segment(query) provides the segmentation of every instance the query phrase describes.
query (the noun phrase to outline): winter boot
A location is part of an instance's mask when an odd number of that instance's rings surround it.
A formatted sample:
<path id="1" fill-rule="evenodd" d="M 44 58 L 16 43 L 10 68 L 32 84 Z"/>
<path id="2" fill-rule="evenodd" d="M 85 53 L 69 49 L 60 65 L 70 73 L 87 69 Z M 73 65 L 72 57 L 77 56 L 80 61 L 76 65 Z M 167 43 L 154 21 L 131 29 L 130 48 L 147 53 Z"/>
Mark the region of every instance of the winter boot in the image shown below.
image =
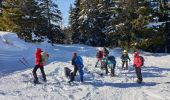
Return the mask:
<path id="1" fill-rule="evenodd" d="M 67 82 L 70 83 L 74 81 L 74 73 L 72 71 L 70 74 L 70 81 Z"/>
<path id="2" fill-rule="evenodd" d="M 111 77 L 115 76 L 115 72 L 114 69 L 111 69 L 111 75 L 110 73 Z"/>
<path id="3" fill-rule="evenodd" d="M 35 83 L 33 84 L 39 84 L 41 83 L 37 80 L 39 79 L 35 79 L 33 82 Z"/>
<path id="4" fill-rule="evenodd" d="M 138 78 L 137 81 L 137 83 L 142 83 L 142 78 Z"/>

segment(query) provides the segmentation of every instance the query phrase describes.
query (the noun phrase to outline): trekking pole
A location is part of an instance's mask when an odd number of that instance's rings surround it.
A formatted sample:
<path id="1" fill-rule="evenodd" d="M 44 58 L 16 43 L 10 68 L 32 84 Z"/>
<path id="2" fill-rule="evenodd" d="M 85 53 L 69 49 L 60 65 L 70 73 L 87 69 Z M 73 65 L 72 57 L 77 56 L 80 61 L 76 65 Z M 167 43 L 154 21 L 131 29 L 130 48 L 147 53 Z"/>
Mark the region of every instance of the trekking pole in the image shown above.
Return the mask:
<path id="1" fill-rule="evenodd" d="M 26 67 L 28 67 L 20 58 L 19 61 L 21 63 Z"/>
<path id="2" fill-rule="evenodd" d="M 27 63 L 28 66 L 30 66 L 29 62 L 27 61 L 25 57 L 22 58 L 25 63 Z"/>

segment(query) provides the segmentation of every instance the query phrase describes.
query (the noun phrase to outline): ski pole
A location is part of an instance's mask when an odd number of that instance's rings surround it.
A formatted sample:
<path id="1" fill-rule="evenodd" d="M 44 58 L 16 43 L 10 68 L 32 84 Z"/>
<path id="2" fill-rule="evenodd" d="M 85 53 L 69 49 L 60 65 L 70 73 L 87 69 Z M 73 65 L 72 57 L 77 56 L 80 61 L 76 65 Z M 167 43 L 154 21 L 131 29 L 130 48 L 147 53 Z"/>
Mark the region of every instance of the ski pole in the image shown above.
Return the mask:
<path id="1" fill-rule="evenodd" d="M 23 58 L 22 58 L 25 63 L 27 63 L 28 66 L 30 66 L 30 65 L 24 56 Z"/>
<path id="2" fill-rule="evenodd" d="M 20 59 L 19 60 L 25 67 L 29 67 Z"/>

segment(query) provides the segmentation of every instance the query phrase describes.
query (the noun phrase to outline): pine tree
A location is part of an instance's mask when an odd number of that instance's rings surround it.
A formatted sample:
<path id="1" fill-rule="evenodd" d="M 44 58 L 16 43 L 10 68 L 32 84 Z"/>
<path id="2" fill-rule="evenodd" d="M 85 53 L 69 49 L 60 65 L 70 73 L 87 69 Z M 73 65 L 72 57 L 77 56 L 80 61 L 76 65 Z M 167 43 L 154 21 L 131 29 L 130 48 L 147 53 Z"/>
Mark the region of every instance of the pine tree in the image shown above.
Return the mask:
<path id="1" fill-rule="evenodd" d="M 41 3 L 39 5 L 42 10 L 42 14 L 46 19 L 46 24 L 44 29 L 46 30 L 46 35 L 49 39 L 53 46 L 53 43 L 63 43 L 64 35 L 61 31 L 61 26 L 60 28 L 61 20 L 62 20 L 61 13 L 59 9 L 57 4 L 51 0 L 37 0 Z"/>
<path id="2" fill-rule="evenodd" d="M 115 20 L 117 20 L 115 24 L 116 24 L 117 32 L 119 33 L 120 37 L 120 43 L 119 45 L 124 48 L 128 49 L 138 44 L 139 39 L 142 38 L 141 33 L 142 30 L 145 30 L 146 27 L 144 27 L 148 24 L 149 20 L 149 13 L 148 2 L 143 0 L 128 0 L 124 1 L 118 2 L 118 7 L 120 8 L 116 10 L 118 15 L 116 16 Z"/>
<path id="3" fill-rule="evenodd" d="M 6 2 L 3 8 L 3 12 L 1 22 L 0 20 L 1 25 L 0 27 L 5 31 L 7 31 L 16 32 L 19 37 L 27 41 L 31 41 L 32 39 L 32 33 L 33 33 L 37 34 L 38 26 L 39 26 L 38 24 L 42 25 L 42 23 L 40 22 L 44 22 L 39 20 L 42 19 L 41 12 L 38 6 L 38 3 L 34 0 L 6 0 Z M 39 36 L 41 36 L 40 34 Z"/>
<path id="4" fill-rule="evenodd" d="M 72 37 L 73 43 L 79 43 L 79 35 L 80 37 L 79 25 L 78 20 L 80 12 L 80 0 L 75 0 L 74 5 L 75 7 L 70 9 L 70 17 L 69 15 L 70 19 L 71 28 L 73 32 Z"/>

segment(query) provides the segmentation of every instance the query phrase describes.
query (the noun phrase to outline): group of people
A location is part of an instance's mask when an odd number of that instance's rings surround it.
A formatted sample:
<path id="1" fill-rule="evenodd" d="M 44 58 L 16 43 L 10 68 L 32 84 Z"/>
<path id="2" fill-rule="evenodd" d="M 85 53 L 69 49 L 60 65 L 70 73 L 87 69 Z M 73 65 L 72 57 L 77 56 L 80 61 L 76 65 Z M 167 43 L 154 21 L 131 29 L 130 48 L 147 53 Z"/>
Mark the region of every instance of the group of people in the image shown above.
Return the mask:
<path id="1" fill-rule="evenodd" d="M 108 49 L 104 47 L 103 50 L 99 50 L 96 55 L 97 61 L 95 67 L 101 66 L 100 67 L 101 69 L 106 71 L 106 74 L 110 73 L 109 72 L 108 68 L 112 69 L 111 70 L 110 76 L 115 76 L 115 71 L 116 61 L 114 56 L 109 56 L 109 50 L 106 50 Z M 65 75 L 71 80 L 67 81 L 70 83 L 74 81 L 74 77 L 76 76 L 77 71 L 78 71 L 80 76 L 80 80 L 81 82 L 85 81 L 83 80 L 84 70 L 83 72 L 84 67 L 83 60 L 81 56 L 79 56 L 75 51 L 72 55 L 72 64 L 74 67 L 73 71 L 72 72 L 69 68 L 65 68 Z M 39 83 L 38 78 L 36 73 L 37 69 L 40 69 L 42 74 L 43 80 L 44 82 L 48 81 L 46 79 L 46 75 L 44 71 L 44 67 L 45 63 L 47 63 L 49 55 L 48 54 L 48 53 L 42 51 L 41 48 L 37 48 L 36 52 L 35 53 L 35 66 L 33 70 L 34 82 L 36 84 L 38 84 Z M 135 69 L 137 77 L 137 82 L 139 83 L 143 82 L 142 81 L 141 67 L 143 66 L 143 59 L 141 59 L 141 57 L 138 52 L 135 52 L 134 55 L 134 61 L 133 65 Z M 130 56 L 129 58 L 128 53 L 125 49 L 121 57 L 122 63 L 122 69 L 124 70 L 128 70 L 128 60 L 131 61 Z M 123 66 L 126 65 L 125 67 Z"/>
<path id="2" fill-rule="evenodd" d="M 37 73 L 36 73 L 38 69 L 40 69 L 42 74 L 43 80 L 45 82 L 47 81 L 45 72 L 44 71 L 44 66 L 47 62 L 49 57 L 49 54 L 47 52 L 43 51 L 42 50 L 41 48 L 37 48 L 36 52 L 35 53 L 35 66 L 32 72 L 33 73 L 34 81 L 33 80 L 34 84 L 38 84 L 40 83 L 37 76 Z M 67 68 L 65 68 L 69 73 L 68 75 L 70 79 L 69 82 L 70 83 L 74 81 L 74 77 L 76 76 L 77 71 L 79 71 L 80 79 L 82 83 L 83 81 L 83 73 L 84 75 L 83 66 L 84 68 L 83 60 L 81 56 L 78 56 L 76 52 L 74 52 L 72 58 L 72 65 L 74 66 L 74 70 L 73 72 Z"/>
<path id="3" fill-rule="evenodd" d="M 111 72 L 110 76 L 111 74 L 111 76 L 115 76 L 115 71 L 116 61 L 114 56 L 109 56 L 109 52 L 104 46 L 103 50 L 99 50 L 96 55 L 97 59 L 97 61 L 95 66 L 96 68 L 99 64 L 100 61 L 100 67 L 105 69 L 106 74 L 110 73 L 109 72 L 108 69 L 110 66 Z M 141 67 L 142 67 L 144 62 L 144 59 L 141 55 L 140 57 L 138 52 L 135 52 L 134 55 L 133 66 L 135 69 L 135 70 L 137 77 L 137 82 L 140 83 L 142 82 L 142 78 Z M 121 69 L 122 67 L 122 70 L 128 70 L 128 61 L 130 62 L 131 60 L 128 54 L 127 50 L 124 50 L 121 56 L 122 65 Z"/>

